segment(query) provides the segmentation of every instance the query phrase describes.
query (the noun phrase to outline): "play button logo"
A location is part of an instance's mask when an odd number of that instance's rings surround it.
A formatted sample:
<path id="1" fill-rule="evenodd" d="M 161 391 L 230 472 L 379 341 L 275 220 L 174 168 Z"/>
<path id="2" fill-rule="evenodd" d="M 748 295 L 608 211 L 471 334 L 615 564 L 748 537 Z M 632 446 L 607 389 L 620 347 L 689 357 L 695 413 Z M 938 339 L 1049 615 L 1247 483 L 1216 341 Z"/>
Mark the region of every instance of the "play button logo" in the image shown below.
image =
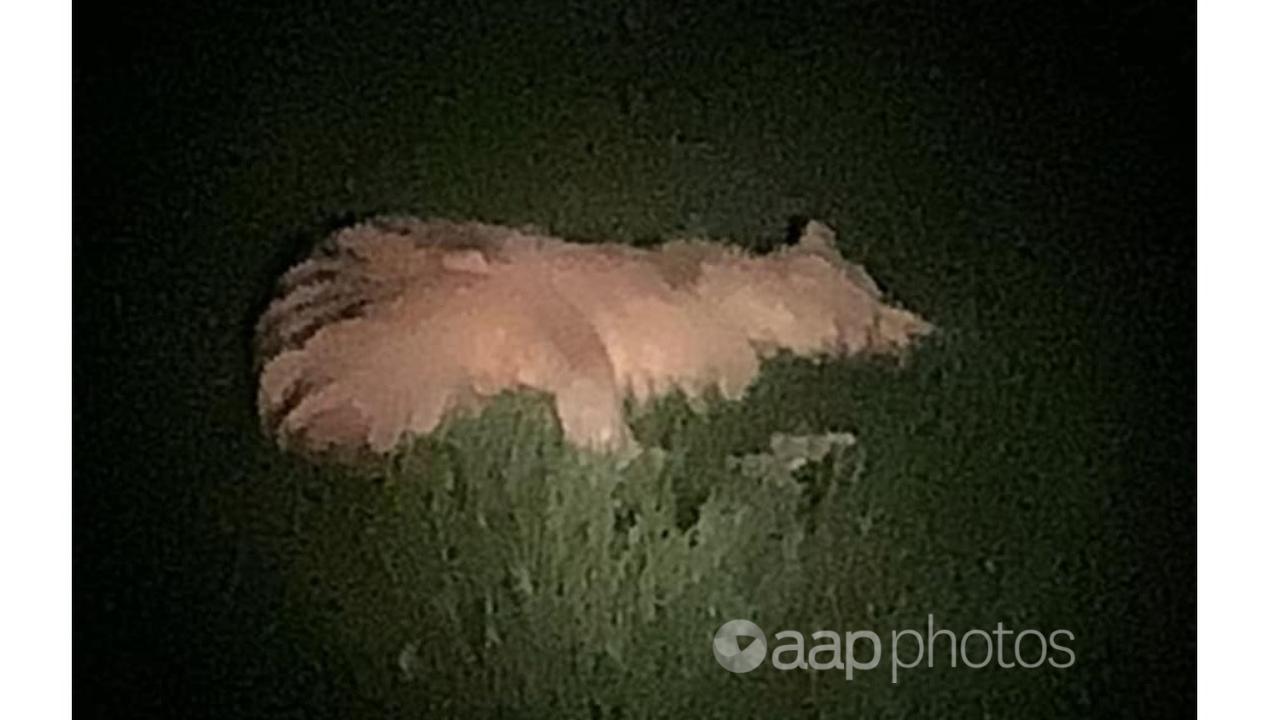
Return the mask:
<path id="1" fill-rule="evenodd" d="M 760 627 L 748 620 L 739 619 L 728 621 L 719 628 L 713 640 L 713 653 L 721 666 L 732 673 L 747 673 L 757 668 L 763 661 L 767 653 L 767 647 L 764 634 Z"/>

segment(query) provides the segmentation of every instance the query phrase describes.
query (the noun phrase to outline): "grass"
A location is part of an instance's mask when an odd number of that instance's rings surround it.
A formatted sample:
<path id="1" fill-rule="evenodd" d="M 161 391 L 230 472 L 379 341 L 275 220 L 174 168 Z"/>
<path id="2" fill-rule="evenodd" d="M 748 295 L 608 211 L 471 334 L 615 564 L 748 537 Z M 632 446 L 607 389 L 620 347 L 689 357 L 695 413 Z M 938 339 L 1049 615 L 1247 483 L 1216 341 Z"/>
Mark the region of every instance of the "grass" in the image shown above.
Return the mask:
<path id="1" fill-rule="evenodd" d="M 761 18 L 735 9 L 663 12 L 602 4 L 561 12 L 540 7 L 482 14 L 371 12 L 346 20 L 242 8 L 187 20 L 112 18 L 114 36 L 136 41 L 77 50 L 75 301 L 76 701 L 131 712 L 272 716 L 486 715 L 616 717 L 729 715 L 776 717 L 1177 714 L 1192 706 L 1194 496 L 1190 290 L 1189 134 L 1159 119 L 1185 99 L 1143 62 L 1177 58 L 1164 47 L 1116 60 L 1126 30 L 1087 15 L 1049 18 L 1008 12 L 1008 29 L 966 17 L 914 17 L 910 4 L 878 15 L 817 4 L 785 17 Z M 586 464 L 565 449 L 537 400 L 515 397 L 378 467 L 351 472 L 280 455 L 260 436 L 254 416 L 249 330 L 279 272 L 336 223 L 380 211 L 539 224 L 567 237 L 645 242 L 696 232 L 767 247 L 797 213 L 833 222 L 849 255 L 942 331 L 904 363 L 773 361 L 747 400 L 695 413 L 676 400 L 633 419 L 653 451 L 629 469 Z M 841 673 L 724 673 L 706 650 L 711 633 L 728 617 L 756 617 L 765 628 L 920 628 L 930 612 L 951 628 L 1062 627 L 1076 632 L 1078 663 L 1071 670 L 918 670 L 892 685 L 882 670 L 846 683 Z M 813 466 L 791 484 L 770 485 L 729 470 L 729 458 L 767 451 L 771 433 L 856 435 L 856 463 Z M 747 524 L 710 536 L 711 509 L 747 513 Z M 150 56 L 121 50 L 176 36 Z M 1061 25 L 1094 40 L 1089 55 Z"/>

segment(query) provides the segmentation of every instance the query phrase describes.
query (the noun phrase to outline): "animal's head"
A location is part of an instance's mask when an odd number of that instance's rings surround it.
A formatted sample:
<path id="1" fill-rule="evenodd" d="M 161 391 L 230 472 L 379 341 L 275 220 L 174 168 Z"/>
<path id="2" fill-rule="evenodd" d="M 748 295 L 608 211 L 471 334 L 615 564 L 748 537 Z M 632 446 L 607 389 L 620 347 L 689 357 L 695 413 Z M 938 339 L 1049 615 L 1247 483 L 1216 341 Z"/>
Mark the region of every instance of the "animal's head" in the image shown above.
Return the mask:
<path id="1" fill-rule="evenodd" d="M 805 356 L 821 353 L 852 354 L 863 350 L 890 351 L 905 347 L 912 337 L 930 332 L 931 326 L 916 315 L 884 304 L 881 290 L 861 266 L 846 261 L 837 249 L 835 232 L 826 224 L 810 221 L 795 246 L 763 257 L 727 256 L 719 262 L 705 264 L 699 289 L 766 354 L 785 349 Z"/>

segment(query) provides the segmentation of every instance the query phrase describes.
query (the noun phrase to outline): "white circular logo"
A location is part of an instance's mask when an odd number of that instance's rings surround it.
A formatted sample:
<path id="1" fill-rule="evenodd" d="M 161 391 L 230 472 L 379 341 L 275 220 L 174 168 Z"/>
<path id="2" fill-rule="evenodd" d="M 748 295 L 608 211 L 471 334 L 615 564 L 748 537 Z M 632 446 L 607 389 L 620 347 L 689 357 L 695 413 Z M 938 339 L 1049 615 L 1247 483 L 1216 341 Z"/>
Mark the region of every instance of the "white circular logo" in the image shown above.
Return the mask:
<path id="1" fill-rule="evenodd" d="M 721 666 L 732 673 L 745 673 L 754 670 L 764 661 L 767 651 L 765 636 L 761 628 L 749 620 L 738 619 L 728 621 L 719 628 L 713 640 L 713 653 Z M 740 638 L 750 638 L 751 642 L 743 649 L 740 644 Z"/>

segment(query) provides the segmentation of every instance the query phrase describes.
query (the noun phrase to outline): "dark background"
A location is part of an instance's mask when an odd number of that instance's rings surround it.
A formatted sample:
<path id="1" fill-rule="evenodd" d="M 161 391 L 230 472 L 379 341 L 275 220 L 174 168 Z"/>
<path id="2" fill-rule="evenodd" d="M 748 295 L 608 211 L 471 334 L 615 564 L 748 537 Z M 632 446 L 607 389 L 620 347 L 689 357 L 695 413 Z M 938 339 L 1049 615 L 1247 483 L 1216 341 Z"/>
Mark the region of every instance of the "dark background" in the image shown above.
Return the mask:
<path id="1" fill-rule="evenodd" d="M 1194 284 L 1194 7 L 1189 3 L 815 2 L 798 3 L 371 3 L 355 11 L 322 2 L 288 9 L 242 4 L 76 5 L 74 20 L 74 635 L 76 711 L 86 716 L 313 715 L 342 706 L 342 675 L 294 647 L 282 633 L 278 558 L 258 560 L 250 601 L 226 602 L 227 567 L 237 563 L 236 529 L 211 498 L 236 483 L 259 482 L 269 454 L 253 416 L 250 332 L 277 275 L 331 227 L 371 213 L 397 211 L 545 225 L 566 236 L 646 241 L 685 231 L 768 244 L 795 214 L 834 221 L 849 251 L 913 309 L 985 349 L 955 359 L 985 365 L 974 384 L 946 384 L 949 397 L 979 397 L 970 416 L 934 416 L 920 436 L 957 439 L 948 454 L 901 463 L 964 464 L 977 480 L 905 493 L 920 521 L 902 540 L 957 559 L 998 549 L 1008 558 L 1055 557 L 1074 612 L 1093 623 L 1077 673 L 1049 708 L 1033 693 L 1006 701 L 1022 715 L 1168 716 L 1193 713 L 1195 695 Z M 1061 495 L 1073 514 L 1065 518 L 1036 503 Z M 939 708 L 913 697 L 909 706 L 972 716 L 979 707 Z M 975 510 L 983 492 L 1000 497 L 1004 513 Z"/>

